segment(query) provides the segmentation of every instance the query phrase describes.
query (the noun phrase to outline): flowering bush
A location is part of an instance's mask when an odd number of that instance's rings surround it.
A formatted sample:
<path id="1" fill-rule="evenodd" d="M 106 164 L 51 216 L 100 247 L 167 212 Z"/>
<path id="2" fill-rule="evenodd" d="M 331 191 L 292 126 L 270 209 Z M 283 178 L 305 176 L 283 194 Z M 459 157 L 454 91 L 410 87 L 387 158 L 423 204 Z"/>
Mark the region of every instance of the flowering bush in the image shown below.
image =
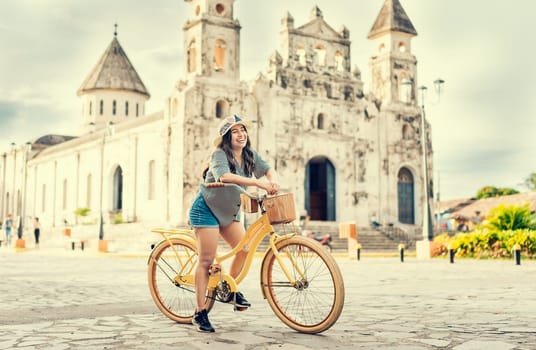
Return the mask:
<path id="1" fill-rule="evenodd" d="M 502 204 L 492 210 L 484 222 L 471 232 L 467 233 L 459 233 L 452 237 L 446 234 L 439 235 L 434 238 L 434 244 L 431 252 L 432 256 L 436 256 L 445 255 L 448 251 L 448 247 L 454 250 L 457 256 L 461 257 L 484 258 L 509 258 L 513 256 L 513 249 L 516 244 L 520 246 L 522 255 L 531 258 L 536 258 L 536 220 L 534 215 L 530 211 L 530 207 L 528 204 L 522 205 L 514 205 L 506 206 Z M 440 248 L 436 247 L 440 244 Z"/>
<path id="2" fill-rule="evenodd" d="M 448 250 L 449 245 L 455 252 L 456 256 L 460 257 L 483 258 L 512 258 L 514 245 L 518 244 L 520 246 L 522 255 L 528 258 L 536 258 L 536 231 L 528 229 L 509 230 L 503 231 L 484 229 L 477 229 L 468 233 L 459 233 L 452 237 L 444 234 L 435 237 L 433 247 L 432 256 L 436 256 L 445 255 Z M 442 248 L 435 247 L 438 243 Z"/>

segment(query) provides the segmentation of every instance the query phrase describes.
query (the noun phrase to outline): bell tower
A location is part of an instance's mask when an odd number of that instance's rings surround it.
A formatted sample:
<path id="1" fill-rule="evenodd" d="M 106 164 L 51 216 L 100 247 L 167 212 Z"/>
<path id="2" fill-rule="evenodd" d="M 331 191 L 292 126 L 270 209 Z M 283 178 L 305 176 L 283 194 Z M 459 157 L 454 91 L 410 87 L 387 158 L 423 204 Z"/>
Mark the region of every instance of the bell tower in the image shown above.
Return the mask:
<path id="1" fill-rule="evenodd" d="M 372 83 L 371 87 L 373 94 L 385 103 L 399 102 L 416 105 L 417 61 L 411 50 L 411 39 L 418 34 L 409 18 L 398 0 L 386 0 L 367 37 L 375 43 L 376 51 L 370 60 Z"/>
<path id="2" fill-rule="evenodd" d="M 240 38 L 239 33 L 241 28 L 238 20 L 234 19 L 234 11 L 233 7 L 235 0 L 184 0 L 192 5 L 192 15 L 184 26 L 185 75 L 188 79 L 198 76 L 238 82 L 240 78 Z"/>

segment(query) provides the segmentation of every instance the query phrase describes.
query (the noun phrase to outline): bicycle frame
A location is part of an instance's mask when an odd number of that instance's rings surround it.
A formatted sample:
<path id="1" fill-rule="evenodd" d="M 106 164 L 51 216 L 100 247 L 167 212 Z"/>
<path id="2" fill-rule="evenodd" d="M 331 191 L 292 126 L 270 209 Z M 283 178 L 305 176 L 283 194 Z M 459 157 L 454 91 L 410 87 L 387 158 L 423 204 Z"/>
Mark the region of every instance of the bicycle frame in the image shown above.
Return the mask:
<path id="1" fill-rule="evenodd" d="M 296 281 L 290 273 L 283 262 L 283 258 L 278 253 L 277 247 L 278 242 L 295 236 L 296 232 L 280 235 L 276 234 L 268 216 L 262 205 L 263 197 L 257 197 L 250 194 L 237 185 L 231 184 L 225 184 L 225 186 L 236 186 L 245 194 L 251 198 L 257 200 L 261 209 L 261 216 L 253 223 L 248 227 L 242 240 L 231 250 L 221 255 L 215 256 L 215 263 L 218 268 L 219 273 L 210 275 L 207 290 L 213 290 L 223 281 L 227 282 L 232 293 L 238 291 L 238 286 L 249 273 L 255 253 L 266 235 L 270 235 L 269 246 L 263 254 L 265 256 L 268 251 L 272 250 L 282 270 L 288 279 L 290 285 L 295 285 Z M 172 248 L 181 266 L 192 266 L 197 264 L 186 264 L 182 263 L 182 259 L 194 259 L 196 255 L 181 257 L 175 249 L 172 243 L 172 239 L 176 237 L 190 242 L 193 246 L 197 246 L 195 236 L 192 230 L 180 229 L 156 228 L 151 230 L 162 235 L 164 239 L 159 244 L 167 241 Z M 243 266 L 238 276 L 234 278 L 223 271 L 222 263 L 227 260 L 232 258 L 242 250 L 247 251 L 247 255 Z M 177 275 L 174 277 L 176 284 L 194 286 L 194 271 L 177 271 Z M 291 263 L 301 276 L 304 277 L 304 272 L 300 270 L 290 255 L 285 255 L 290 259 Z"/>

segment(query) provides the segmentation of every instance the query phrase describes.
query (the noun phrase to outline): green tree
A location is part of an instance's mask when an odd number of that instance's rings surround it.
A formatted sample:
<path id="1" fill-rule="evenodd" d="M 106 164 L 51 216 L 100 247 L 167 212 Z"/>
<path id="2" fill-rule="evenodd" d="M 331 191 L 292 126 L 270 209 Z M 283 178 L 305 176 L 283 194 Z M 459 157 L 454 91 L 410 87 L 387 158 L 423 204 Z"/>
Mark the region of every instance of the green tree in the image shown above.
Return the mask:
<path id="1" fill-rule="evenodd" d="M 519 193 L 520 192 L 512 188 L 499 188 L 492 186 L 486 186 L 477 191 L 476 198 L 479 199 L 500 196 L 510 195 Z"/>
<path id="2" fill-rule="evenodd" d="M 536 190 L 536 173 L 531 173 L 527 178 L 525 181 L 525 186 L 530 190 Z"/>
<path id="3" fill-rule="evenodd" d="M 536 221 L 534 215 L 531 213 L 529 204 L 519 205 L 506 205 L 502 204 L 491 210 L 486 219 L 486 223 L 482 225 L 486 228 L 495 229 L 499 231 L 525 229 L 536 229 Z"/>

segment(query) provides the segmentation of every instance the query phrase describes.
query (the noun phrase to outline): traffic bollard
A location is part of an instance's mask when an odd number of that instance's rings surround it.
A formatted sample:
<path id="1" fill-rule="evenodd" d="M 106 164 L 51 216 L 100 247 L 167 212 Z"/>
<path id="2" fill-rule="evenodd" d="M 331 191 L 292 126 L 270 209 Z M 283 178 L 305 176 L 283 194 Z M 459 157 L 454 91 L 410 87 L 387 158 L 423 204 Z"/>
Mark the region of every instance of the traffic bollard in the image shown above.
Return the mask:
<path id="1" fill-rule="evenodd" d="M 362 246 L 361 244 L 357 244 L 356 246 L 357 250 L 357 259 L 359 262 L 360 258 L 360 255 Z"/>
<path id="2" fill-rule="evenodd" d="M 453 249 L 451 245 L 449 243 L 448 247 L 448 251 L 450 263 L 454 263 L 454 258 L 455 254 Z"/>
<path id="3" fill-rule="evenodd" d="M 404 262 L 404 253 L 405 245 L 403 244 L 399 244 L 398 249 L 399 247 L 400 257 L 400 261 L 403 262 Z"/>
<path id="4" fill-rule="evenodd" d="M 521 255 L 521 249 L 519 244 L 515 244 L 513 248 L 514 252 L 514 254 L 516 265 L 520 265 Z"/>

